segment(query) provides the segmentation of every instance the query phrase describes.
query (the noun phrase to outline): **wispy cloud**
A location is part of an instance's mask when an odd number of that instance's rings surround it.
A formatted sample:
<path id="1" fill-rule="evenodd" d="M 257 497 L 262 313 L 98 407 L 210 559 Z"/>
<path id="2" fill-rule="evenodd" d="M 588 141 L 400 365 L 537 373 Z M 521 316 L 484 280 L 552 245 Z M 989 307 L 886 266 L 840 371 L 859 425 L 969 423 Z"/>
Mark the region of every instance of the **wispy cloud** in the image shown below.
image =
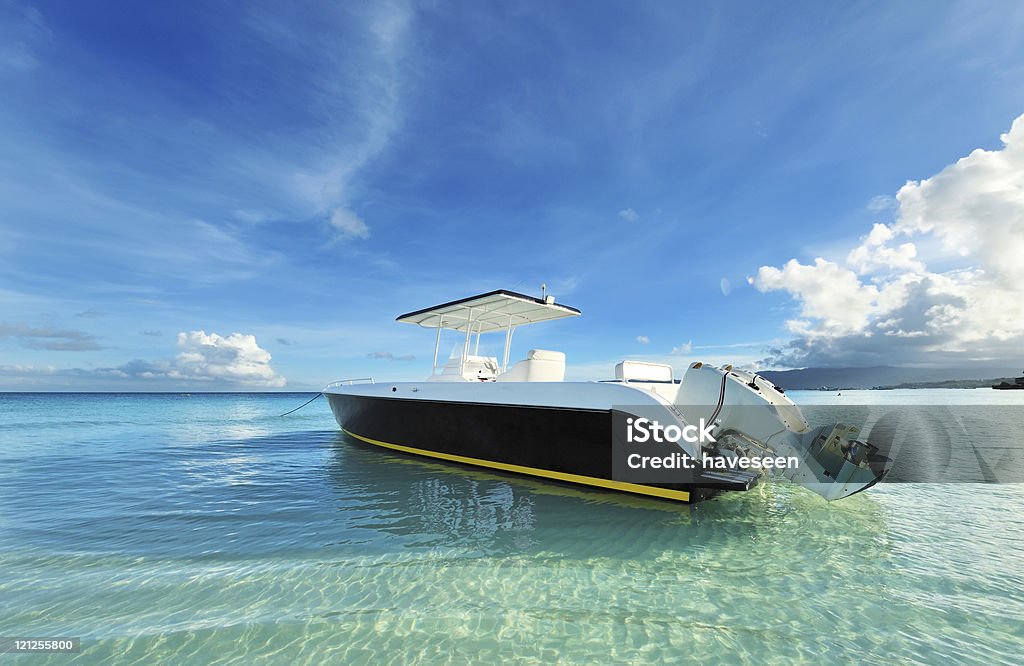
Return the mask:
<path id="1" fill-rule="evenodd" d="M 379 351 L 377 352 L 371 352 L 367 354 L 368 357 L 374 359 L 384 359 L 400 361 L 411 361 L 415 360 L 415 355 L 396 355 L 391 352 L 385 351 Z"/>
<path id="2" fill-rule="evenodd" d="M 78 285 L 85 253 L 104 265 L 104 276 L 159 286 L 202 285 L 251 279 L 285 261 L 281 243 L 261 243 L 269 232 L 252 233 L 253 225 L 310 227 L 297 238 L 326 233 L 337 240 L 366 240 L 371 226 L 361 207 L 361 171 L 386 150 L 403 120 L 404 60 L 414 11 L 403 3 L 380 3 L 370 6 L 324 6 L 305 12 L 282 12 L 277 4 L 256 2 L 237 8 L 249 18 L 205 47 L 216 64 L 208 73 L 226 72 L 216 85 L 221 93 L 200 108 L 155 86 L 159 76 L 143 81 L 110 72 L 101 85 L 71 75 L 62 62 L 43 62 L 41 80 L 61 90 L 63 105 L 84 106 L 99 93 L 117 109 L 116 122 L 99 125 L 87 135 L 52 141 L 53 121 L 46 112 L 22 119 L 8 113 L 0 119 L 6 147 L 0 163 L 5 182 L 0 187 L 0 213 L 7 218 L 33 221 L 0 233 L 12 235 L 8 247 L 18 247 L 17 262 L 32 266 L 45 259 L 53 268 L 47 276 L 56 290 L 60 281 Z M 273 67 L 260 67 L 264 104 L 252 104 L 251 94 L 234 76 L 250 67 L 255 45 L 275 60 Z M 272 117 L 273 99 L 290 99 L 301 110 L 302 130 L 282 132 L 279 117 Z M 60 233 L 70 219 L 81 234 Z M 116 68 L 123 63 L 105 59 L 92 65 Z M 39 13 L 11 5 L 19 16 Z"/>
<path id="3" fill-rule="evenodd" d="M 639 335 L 637 336 L 636 337 L 636 341 L 641 344 L 646 345 L 650 343 L 650 340 L 648 336 L 644 335 Z"/>
<path id="4" fill-rule="evenodd" d="M 709 350 L 732 349 L 763 349 L 774 343 L 770 341 L 755 341 L 753 342 L 745 342 L 718 344 L 692 345 L 692 350 Z"/>
<path id="5" fill-rule="evenodd" d="M 34 7 L 24 7 L 14 3 L 5 2 L 0 4 L 0 74 L 9 73 L 16 74 L 27 73 L 36 68 L 40 61 L 40 52 L 53 40 L 53 34 L 39 10 Z"/>
<path id="6" fill-rule="evenodd" d="M 898 203 L 894 197 L 890 195 L 878 195 L 871 198 L 866 207 L 870 212 L 879 213 L 886 211 L 893 210 L 898 207 Z"/>
<path id="7" fill-rule="evenodd" d="M 693 349 L 693 345 L 691 340 L 685 343 L 672 348 L 670 353 L 673 355 L 680 356 L 680 355 L 684 356 L 690 354 Z"/>
<path id="8" fill-rule="evenodd" d="M 54 328 L 42 326 L 36 327 L 21 323 L 0 323 L 0 339 L 7 338 L 13 338 L 19 341 L 22 346 L 33 349 L 55 351 L 91 351 L 101 349 L 94 335 L 79 330 Z"/>
<path id="9" fill-rule="evenodd" d="M 337 231 L 339 240 L 362 239 L 366 239 L 370 237 L 370 232 L 366 223 L 352 211 L 342 207 L 338 207 L 332 213 L 330 219 L 330 223 Z"/>
<path id="10" fill-rule="evenodd" d="M 313 215 L 325 218 L 339 240 L 367 239 L 370 235 L 370 226 L 356 210 L 360 171 L 385 151 L 404 119 L 403 94 L 407 72 L 404 67 L 414 12 L 405 2 L 385 2 L 361 7 L 351 6 L 328 10 L 320 20 L 337 25 L 337 33 L 310 24 L 308 16 L 285 18 L 271 6 L 252 10 L 248 24 L 275 48 L 303 60 L 315 52 L 317 59 L 304 91 L 311 107 L 328 125 L 322 136 L 325 141 L 312 146 L 320 157 L 287 170 L 292 176 L 288 183 L 291 192 L 300 198 Z M 351 25 L 358 25 L 360 29 L 353 31 Z"/>
<path id="11" fill-rule="evenodd" d="M 619 219 L 628 222 L 632 223 L 637 222 L 640 218 L 639 214 L 635 210 L 631 208 L 627 208 L 619 211 L 617 215 Z"/>
<path id="12" fill-rule="evenodd" d="M 273 372 L 320 385 L 339 376 L 422 376 L 430 358 L 404 364 L 366 357 L 369 350 L 413 350 L 420 332 L 390 325 L 396 313 L 523 281 L 521 291 L 537 295 L 542 281 L 559 300 L 582 308 L 585 317 L 518 332 L 516 345 L 564 349 L 572 365 L 607 358 L 614 340 L 682 365 L 687 357 L 668 354 L 674 342 L 699 333 L 700 342 L 730 341 L 743 330 L 777 339 L 784 318 L 809 321 L 812 331 L 828 326 L 800 313 L 803 305 L 858 332 L 829 334 L 843 353 L 888 343 L 919 350 L 938 314 L 961 317 L 962 302 L 985 301 L 980 289 L 952 299 L 948 283 L 996 279 L 990 262 L 944 250 L 943 234 L 896 226 L 912 204 L 871 197 L 935 172 L 935 155 L 958 156 L 968 136 L 991 149 L 993 114 L 1015 115 L 1024 47 L 1017 33 L 1024 7 L 926 9 L 897 3 L 840 11 L 817 5 L 792 12 L 724 4 L 695 4 L 680 12 L 661 5 L 466 4 L 457 11 L 431 3 L 308 3 L 300 11 L 273 0 L 197 5 L 185 21 L 169 21 L 158 4 L 134 3 L 101 22 L 80 19 L 81 6 L 0 0 L 0 297 L 6 322 L 29 322 L 33 328 L 72 329 L 96 339 L 4 337 L 5 363 L 43 368 L 67 366 L 67 353 L 28 346 L 105 347 L 88 360 L 126 373 L 125 386 L 171 386 L 220 380 L 143 379 L 141 372 L 176 370 L 176 331 L 248 331 L 275 350 Z M 879 290 L 907 275 L 939 275 L 917 285 L 927 306 L 918 317 L 886 313 L 869 297 L 866 329 L 827 301 L 863 305 L 846 294 L 845 274 L 814 270 L 817 256 L 852 274 L 852 291 Z M 791 269 L 770 298 L 741 287 L 739 273 L 766 265 L 783 271 L 790 256 L 812 272 L 806 283 Z M 110 30 L 147 25 L 147 39 L 110 40 Z M 786 286 L 802 288 L 792 316 L 779 317 L 778 302 L 790 303 Z M 838 251 L 797 252 L 831 233 Z M 97 376 L 85 370 L 58 379 L 69 384 Z M 954 337 L 952 342 L 985 354 L 988 347 Z M 762 34 L 745 30 L 751 21 L 774 26 Z M 835 292 L 811 293 L 831 276 Z M 929 178 L 920 191 L 950 190 Z M 1020 294 L 992 289 L 995 301 Z M 107 316 L 72 318 L 90 308 Z M 654 342 L 635 342 L 638 327 Z M 949 273 L 954 266 L 986 276 Z M 863 58 L 865 39 L 878 46 Z M 132 354 L 146 360 L 124 368 Z"/>

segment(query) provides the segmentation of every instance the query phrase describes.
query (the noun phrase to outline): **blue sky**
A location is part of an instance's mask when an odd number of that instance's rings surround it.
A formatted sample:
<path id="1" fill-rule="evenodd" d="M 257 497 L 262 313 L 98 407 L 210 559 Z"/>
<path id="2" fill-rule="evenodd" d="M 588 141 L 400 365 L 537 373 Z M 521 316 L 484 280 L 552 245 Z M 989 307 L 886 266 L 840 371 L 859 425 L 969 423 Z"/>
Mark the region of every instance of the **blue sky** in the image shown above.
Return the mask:
<path id="1" fill-rule="evenodd" d="M 1024 6 L 1019 3 L 723 3 L 138 3 L 1 1 L 0 21 L 0 389 L 316 388 L 344 376 L 420 379 L 430 371 L 431 332 L 392 323 L 397 314 L 497 287 L 537 293 L 541 284 L 585 316 L 519 332 L 513 357 L 534 346 L 565 350 L 575 378 L 608 376 L 615 361 L 627 356 L 667 360 L 682 368 L 692 358 L 776 367 L 892 363 L 896 356 L 919 364 L 988 361 L 1017 365 L 1024 317 L 1008 305 L 1024 300 L 1004 243 L 971 245 L 971 238 L 1024 238 L 1017 117 L 1024 113 Z M 971 211 L 950 211 L 950 201 L 976 201 Z M 892 259 L 864 263 L 855 249 Z M 979 165 L 957 162 L 977 151 Z M 993 296 L 976 310 L 980 290 Z"/>

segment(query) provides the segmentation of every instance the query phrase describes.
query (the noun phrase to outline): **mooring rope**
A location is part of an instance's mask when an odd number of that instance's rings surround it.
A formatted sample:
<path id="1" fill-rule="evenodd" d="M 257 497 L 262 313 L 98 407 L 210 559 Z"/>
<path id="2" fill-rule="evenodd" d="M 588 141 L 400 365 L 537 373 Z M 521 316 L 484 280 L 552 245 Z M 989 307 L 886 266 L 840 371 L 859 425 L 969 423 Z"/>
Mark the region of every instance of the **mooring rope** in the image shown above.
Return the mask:
<path id="1" fill-rule="evenodd" d="M 314 397 L 309 400 L 298 407 L 294 409 L 279 415 L 281 417 L 288 415 L 297 411 L 301 409 L 323 395 L 322 393 L 317 393 Z"/>

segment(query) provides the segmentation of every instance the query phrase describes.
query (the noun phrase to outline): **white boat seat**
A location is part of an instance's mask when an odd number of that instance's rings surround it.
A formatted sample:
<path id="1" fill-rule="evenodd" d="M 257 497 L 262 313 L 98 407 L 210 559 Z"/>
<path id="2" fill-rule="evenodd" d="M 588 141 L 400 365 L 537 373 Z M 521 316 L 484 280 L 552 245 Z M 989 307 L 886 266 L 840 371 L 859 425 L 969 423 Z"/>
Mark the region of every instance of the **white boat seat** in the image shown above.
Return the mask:
<path id="1" fill-rule="evenodd" d="M 460 358 L 450 358 L 440 373 L 432 376 L 429 381 L 493 381 L 498 374 L 500 367 L 496 357 L 472 355 L 467 355 L 463 366 Z"/>
<path id="2" fill-rule="evenodd" d="M 620 381 L 659 382 L 672 383 L 674 379 L 672 365 L 635 361 L 622 361 L 615 366 L 615 378 Z"/>
<path id="3" fill-rule="evenodd" d="M 564 381 L 565 369 L 565 354 L 557 351 L 535 349 L 529 351 L 525 360 L 521 360 L 504 373 L 498 375 L 496 381 L 501 382 L 559 382 Z"/>

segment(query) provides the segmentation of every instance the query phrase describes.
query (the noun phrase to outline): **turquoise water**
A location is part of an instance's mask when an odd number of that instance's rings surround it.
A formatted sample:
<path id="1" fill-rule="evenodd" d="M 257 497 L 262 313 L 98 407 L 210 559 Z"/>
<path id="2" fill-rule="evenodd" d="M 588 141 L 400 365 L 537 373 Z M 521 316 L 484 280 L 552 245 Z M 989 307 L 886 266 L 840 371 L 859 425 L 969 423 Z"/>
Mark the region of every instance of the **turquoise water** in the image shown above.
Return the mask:
<path id="1" fill-rule="evenodd" d="M 0 395 L 0 635 L 81 636 L 84 647 L 80 655 L 2 655 L 10 663 L 123 662 L 154 663 L 323 663 L 490 662 L 500 660 L 577 663 L 676 661 L 767 663 L 850 661 L 870 663 L 1019 663 L 1024 649 L 1024 484 L 886 484 L 832 505 L 801 489 L 775 484 L 690 507 L 437 464 L 377 450 L 340 435 L 323 399 L 288 417 L 276 417 L 306 399 L 298 395 Z M 994 391 L 915 392 L 907 400 L 992 401 Z M 797 401 L 855 401 L 850 393 L 798 395 Z M 872 393 L 867 401 L 901 401 L 902 392 Z M 997 398 L 1024 403 L 1024 395 Z"/>

